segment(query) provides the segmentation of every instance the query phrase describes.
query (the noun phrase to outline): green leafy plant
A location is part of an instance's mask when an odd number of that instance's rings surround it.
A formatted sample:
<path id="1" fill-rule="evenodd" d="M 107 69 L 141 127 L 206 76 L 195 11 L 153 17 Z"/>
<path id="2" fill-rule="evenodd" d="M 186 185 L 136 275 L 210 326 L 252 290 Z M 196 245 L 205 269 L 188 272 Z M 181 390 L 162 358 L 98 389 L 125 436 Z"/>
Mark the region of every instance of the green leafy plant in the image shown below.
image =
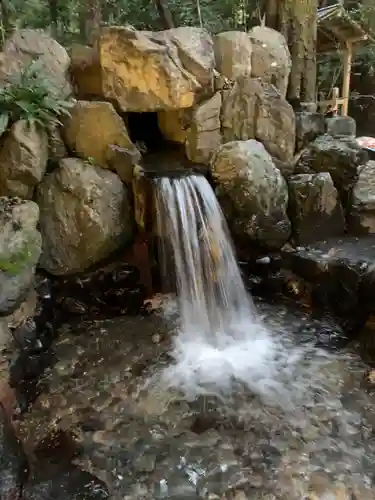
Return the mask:
<path id="1" fill-rule="evenodd" d="M 41 60 L 36 60 L 23 71 L 15 76 L 4 88 L 0 90 L 0 136 L 15 122 L 19 120 L 25 120 L 30 125 L 36 124 L 44 128 L 48 127 L 52 124 L 61 124 L 60 118 L 70 114 L 70 109 L 74 104 L 74 100 L 61 99 L 57 90 L 48 79 L 43 76 L 42 70 L 43 66 Z"/>
<path id="2" fill-rule="evenodd" d="M 4 272 L 11 275 L 16 275 L 20 273 L 27 265 L 29 261 L 33 254 L 33 245 L 28 242 L 25 242 L 20 249 L 16 252 L 9 258 L 5 258 L 0 255 L 0 271 Z"/>

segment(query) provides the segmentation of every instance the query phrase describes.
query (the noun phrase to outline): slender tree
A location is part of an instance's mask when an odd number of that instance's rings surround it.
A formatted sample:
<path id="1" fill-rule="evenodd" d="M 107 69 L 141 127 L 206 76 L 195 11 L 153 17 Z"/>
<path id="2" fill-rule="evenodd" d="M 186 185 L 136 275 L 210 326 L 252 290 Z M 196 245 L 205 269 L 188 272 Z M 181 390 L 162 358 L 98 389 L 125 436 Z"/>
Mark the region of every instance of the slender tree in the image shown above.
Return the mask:
<path id="1" fill-rule="evenodd" d="M 102 9 L 101 0 L 81 0 L 81 20 L 80 24 L 82 29 L 84 30 L 83 37 L 88 45 L 95 45 L 97 42 L 99 37 L 100 29 L 102 18 Z"/>
<path id="2" fill-rule="evenodd" d="M 58 0 L 50 0 L 48 1 L 51 26 L 51 30 L 54 37 L 58 38 L 59 34 L 59 28 L 58 30 L 59 22 L 59 17 Z"/>
<path id="3" fill-rule="evenodd" d="M 168 6 L 167 1 L 168 0 L 155 0 L 155 4 L 159 14 L 164 29 L 170 29 L 175 27 L 175 25 L 172 14 Z"/>

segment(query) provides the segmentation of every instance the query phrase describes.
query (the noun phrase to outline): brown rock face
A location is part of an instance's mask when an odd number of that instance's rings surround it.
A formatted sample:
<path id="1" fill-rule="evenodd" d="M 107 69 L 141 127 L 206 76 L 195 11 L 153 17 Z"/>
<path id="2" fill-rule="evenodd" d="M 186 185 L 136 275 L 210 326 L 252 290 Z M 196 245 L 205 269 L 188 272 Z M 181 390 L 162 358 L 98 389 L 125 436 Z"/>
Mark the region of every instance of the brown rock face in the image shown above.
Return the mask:
<path id="1" fill-rule="evenodd" d="M 31 199 L 35 188 L 42 179 L 46 169 L 48 157 L 48 136 L 46 132 L 34 125 L 30 125 L 25 121 L 18 121 L 11 128 L 9 133 L 5 138 L 0 153 L 0 196 L 18 196 L 25 199 Z"/>
<path id="2" fill-rule="evenodd" d="M 218 149 L 221 143 L 221 128 L 220 117 L 222 100 L 221 93 L 217 92 L 211 99 L 202 103 L 193 110 L 192 117 L 192 122 L 187 132 L 186 143 L 186 153 L 188 158 L 193 162 L 208 164 L 212 156 Z"/>
<path id="3" fill-rule="evenodd" d="M 114 172 L 93 166 L 75 158 L 68 158 L 60 161 L 60 167 L 47 176 L 39 187 L 37 199 L 41 213 L 40 225 L 43 241 L 43 251 L 40 262 L 41 267 L 56 275 L 64 275 L 82 271 L 104 258 L 132 237 L 132 231 L 131 212 L 129 204 L 128 192 L 118 176 Z"/>
<path id="4" fill-rule="evenodd" d="M 99 53 L 94 48 L 78 44 L 73 44 L 71 51 L 71 63 L 70 72 L 76 93 L 78 99 L 84 100 L 93 97 L 102 97 L 102 91 L 101 70 Z"/>
<path id="5" fill-rule="evenodd" d="M 64 132 L 66 142 L 71 151 L 74 152 L 83 159 L 90 160 L 105 168 L 109 168 L 111 164 L 114 154 L 110 146 L 113 145 L 132 150 L 136 150 L 130 139 L 124 123 L 120 116 L 117 114 L 112 104 L 105 102 L 78 101 L 72 111 L 71 116 L 66 122 Z"/>
<path id="6" fill-rule="evenodd" d="M 155 33 L 143 31 L 138 31 L 130 27 L 110 27 L 102 30 L 100 41 L 100 59 L 102 74 L 103 93 L 105 97 L 116 102 L 123 111 L 141 112 L 146 111 L 174 110 L 182 108 L 188 108 L 194 105 L 198 94 L 212 92 L 213 85 L 214 57 L 213 43 L 211 37 L 205 30 L 191 27 L 183 27 Z"/>

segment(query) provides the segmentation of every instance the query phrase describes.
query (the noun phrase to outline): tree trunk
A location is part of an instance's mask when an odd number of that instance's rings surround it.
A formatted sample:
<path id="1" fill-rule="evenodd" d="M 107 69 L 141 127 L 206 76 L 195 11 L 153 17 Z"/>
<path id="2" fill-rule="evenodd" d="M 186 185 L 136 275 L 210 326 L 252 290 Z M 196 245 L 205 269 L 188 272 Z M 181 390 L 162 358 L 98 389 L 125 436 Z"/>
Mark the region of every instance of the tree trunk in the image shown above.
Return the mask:
<path id="1" fill-rule="evenodd" d="M 58 38 L 59 33 L 58 32 L 59 13 L 58 10 L 58 1 L 56 0 L 49 0 L 49 10 L 51 25 L 52 36 L 56 38 Z"/>
<path id="2" fill-rule="evenodd" d="M 95 46 L 99 38 L 102 17 L 101 0 L 82 0 L 81 8 L 81 12 L 82 16 L 81 19 L 82 28 L 84 29 L 84 36 L 86 43 L 92 46 Z"/>
<path id="3" fill-rule="evenodd" d="M 288 44 L 292 60 L 292 66 L 288 90 L 288 97 L 291 99 L 299 99 L 306 102 L 316 102 L 316 50 L 317 28 L 317 12 L 318 0 L 276 0 L 267 0 L 266 9 L 266 25 L 276 29 L 284 35 Z"/>
<path id="4" fill-rule="evenodd" d="M 175 26 L 172 14 L 166 2 L 166 0 L 155 0 L 155 4 L 162 22 L 163 28 L 166 29 L 171 29 L 175 27 Z"/>
<path id="5" fill-rule="evenodd" d="M 0 0 L 0 10 L 1 32 L 1 38 L 0 45 L 2 46 L 4 43 L 6 39 L 8 34 L 11 30 L 12 29 L 11 16 L 11 12 L 9 2 L 9 0 Z"/>
<path id="6" fill-rule="evenodd" d="M 266 18 L 266 22 L 267 26 L 276 30 L 278 29 L 278 1 L 280 0 L 268 0 L 268 2 L 265 2 L 265 11 L 264 13 Z"/>

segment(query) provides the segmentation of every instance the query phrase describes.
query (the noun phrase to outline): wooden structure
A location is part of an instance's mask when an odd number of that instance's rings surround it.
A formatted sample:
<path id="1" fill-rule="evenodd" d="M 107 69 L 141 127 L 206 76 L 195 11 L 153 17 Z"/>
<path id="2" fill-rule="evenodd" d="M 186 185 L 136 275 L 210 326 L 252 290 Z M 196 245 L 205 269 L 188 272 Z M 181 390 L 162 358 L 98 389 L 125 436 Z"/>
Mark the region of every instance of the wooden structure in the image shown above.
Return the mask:
<path id="1" fill-rule="evenodd" d="M 322 8 L 318 10 L 317 17 L 318 36 L 317 49 L 317 53 L 325 53 L 342 51 L 343 55 L 343 80 L 341 92 L 341 98 L 337 88 L 333 89 L 331 98 L 327 101 L 319 101 L 318 106 L 322 108 L 329 107 L 331 111 L 338 112 L 338 107 L 341 106 L 341 115 L 346 116 L 348 112 L 348 108 L 350 93 L 350 79 L 353 51 L 353 45 L 374 42 L 373 38 L 355 21 L 354 21 L 341 3 L 337 4 Z"/>

